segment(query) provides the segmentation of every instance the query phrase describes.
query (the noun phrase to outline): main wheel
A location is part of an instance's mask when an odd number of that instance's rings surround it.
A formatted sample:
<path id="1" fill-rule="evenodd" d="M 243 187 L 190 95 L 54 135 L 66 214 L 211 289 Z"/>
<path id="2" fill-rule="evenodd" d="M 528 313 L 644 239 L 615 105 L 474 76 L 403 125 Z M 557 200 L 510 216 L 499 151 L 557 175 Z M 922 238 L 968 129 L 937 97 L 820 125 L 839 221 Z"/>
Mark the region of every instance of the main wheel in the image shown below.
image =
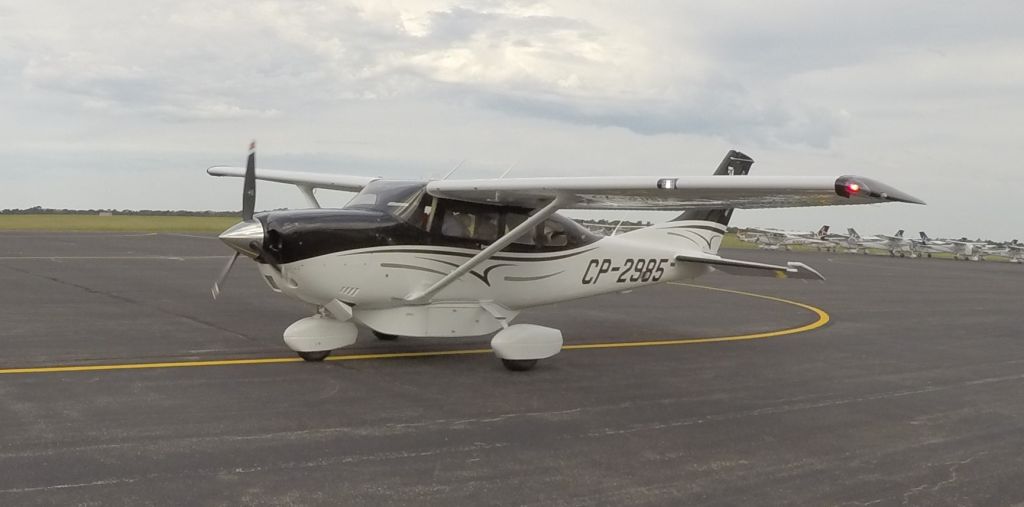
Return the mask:
<path id="1" fill-rule="evenodd" d="M 379 340 L 390 341 L 398 339 L 398 335 L 395 335 L 383 333 L 374 330 L 373 333 Z"/>
<path id="2" fill-rule="evenodd" d="M 503 366 L 511 371 L 525 371 L 530 370 L 535 367 L 538 361 L 537 359 L 529 360 L 522 360 L 502 359 Z"/>
<path id="3" fill-rule="evenodd" d="M 332 350 L 327 350 L 325 351 L 297 352 L 297 354 L 304 360 L 308 362 L 320 362 L 327 358 L 330 354 Z"/>

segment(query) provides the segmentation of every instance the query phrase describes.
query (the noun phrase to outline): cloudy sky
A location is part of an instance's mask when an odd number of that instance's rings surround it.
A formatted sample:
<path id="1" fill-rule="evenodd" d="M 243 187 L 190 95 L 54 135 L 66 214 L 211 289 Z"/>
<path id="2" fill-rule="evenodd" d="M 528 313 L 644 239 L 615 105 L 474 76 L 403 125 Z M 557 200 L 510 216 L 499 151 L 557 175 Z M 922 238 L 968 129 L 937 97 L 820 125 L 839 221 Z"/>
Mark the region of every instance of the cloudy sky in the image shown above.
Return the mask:
<path id="1" fill-rule="evenodd" d="M 461 177 L 495 177 L 513 165 L 512 176 L 569 175 L 708 175 L 730 147 L 754 157 L 756 174 L 860 174 L 885 181 L 928 201 L 929 207 L 894 205 L 829 209 L 738 212 L 736 224 L 815 229 L 823 222 L 875 232 L 928 230 L 932 235 L 1024 237 L 1022 118 L 1024 107 L 1024 3 L 1017 1 L 839 1 L 716 2 L 575 0 L 553 1 L 127 1 L 89 2 L 0 0 L 0 208 L 30 207 L 188 209 L 239 209 L 240 181 L 205 176 L 207 165 L 241 165 L 249 139 L 258 139 L 261 167 L 415 178 L 438 177 L 465 158 Z M 260 187 L 261 209 L 303 205 L 295 189 L 267 184 Z"/>

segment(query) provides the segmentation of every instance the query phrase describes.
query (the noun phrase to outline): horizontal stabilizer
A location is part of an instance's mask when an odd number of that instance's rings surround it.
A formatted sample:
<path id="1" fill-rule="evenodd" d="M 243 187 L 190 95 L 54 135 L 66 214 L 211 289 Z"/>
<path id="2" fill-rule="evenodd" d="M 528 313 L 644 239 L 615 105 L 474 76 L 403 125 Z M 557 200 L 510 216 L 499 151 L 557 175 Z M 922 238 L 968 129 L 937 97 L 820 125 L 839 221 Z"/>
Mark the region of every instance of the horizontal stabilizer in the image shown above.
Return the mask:
<path id="1" fill-rule="evenodd" d="M 701 254 L 681 254 L 676 256 L 677 261 L 709 265 L 716 269 L 730 274 L 746 276 L 758 276 L 801 279 L 824 280 L 823 276 L 815 270 L 800 262 L 788 262 L 786 266 L 775 265 L 742 260 L 728 259 L 713 255 Z"/>

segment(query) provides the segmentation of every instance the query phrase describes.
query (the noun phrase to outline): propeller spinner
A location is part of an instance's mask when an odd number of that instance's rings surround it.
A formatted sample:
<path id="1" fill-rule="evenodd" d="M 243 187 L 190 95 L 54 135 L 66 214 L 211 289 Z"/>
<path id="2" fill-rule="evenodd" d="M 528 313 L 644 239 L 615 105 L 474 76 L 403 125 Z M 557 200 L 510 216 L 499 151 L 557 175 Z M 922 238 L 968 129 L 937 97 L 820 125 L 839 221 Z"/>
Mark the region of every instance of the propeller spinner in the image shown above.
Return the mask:
<path id="1" fill-rule="evenodd" d="M 220 289 L 238 258 L 242 255 L 255 259 L 260 255 L 265 234 L 262 223 L 254 219 L 256 191 L 255 164 L 255 140 L 250 145 L 243 185 L 242 221 L 222 233 L 219 238 L 236 252 L 229 260 L 214 283 L 211 292 L 215 300 L 220 293 Z"/>

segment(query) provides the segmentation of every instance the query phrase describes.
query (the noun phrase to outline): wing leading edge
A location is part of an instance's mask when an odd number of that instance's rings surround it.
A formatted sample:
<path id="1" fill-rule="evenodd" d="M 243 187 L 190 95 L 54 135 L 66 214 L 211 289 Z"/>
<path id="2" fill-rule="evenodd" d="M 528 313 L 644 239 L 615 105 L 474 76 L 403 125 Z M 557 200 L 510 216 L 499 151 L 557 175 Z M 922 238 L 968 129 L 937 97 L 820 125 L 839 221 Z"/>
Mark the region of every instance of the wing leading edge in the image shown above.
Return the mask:
<path id="1" fill-rule="evenodd" d="M 292 184 L 302 187 L 327 189 L 354 192 L 358 192 L 371 182 L 380 178 L 360 176 L 339 175 L 319 173 L 256 169 L 256 179 L 280 183 Z M 243 177 L 245 173 L 245 168 L 237 167 L 215 166 L 207 169 L 207 173 L 213 176 Z"/>
<path id="2" fill-rule="evenodd" d="M 711 209 L 724 207 L 746 209 L 864 204 L 899 202 L 920 204 L 924 202 L 889 185 L 860 176 L 815 177 L 744 176 L 740 178 L 727 178 L 715 176 L 691 176 L 687 177 L 603 177 L 452 180 L 431 181 L 427 185 L 427 192 L 434 196 L 472 202 L 537 207 L 561 197 L 565 203 L 562 207 L 570 209 L 661 210 Z"/>

